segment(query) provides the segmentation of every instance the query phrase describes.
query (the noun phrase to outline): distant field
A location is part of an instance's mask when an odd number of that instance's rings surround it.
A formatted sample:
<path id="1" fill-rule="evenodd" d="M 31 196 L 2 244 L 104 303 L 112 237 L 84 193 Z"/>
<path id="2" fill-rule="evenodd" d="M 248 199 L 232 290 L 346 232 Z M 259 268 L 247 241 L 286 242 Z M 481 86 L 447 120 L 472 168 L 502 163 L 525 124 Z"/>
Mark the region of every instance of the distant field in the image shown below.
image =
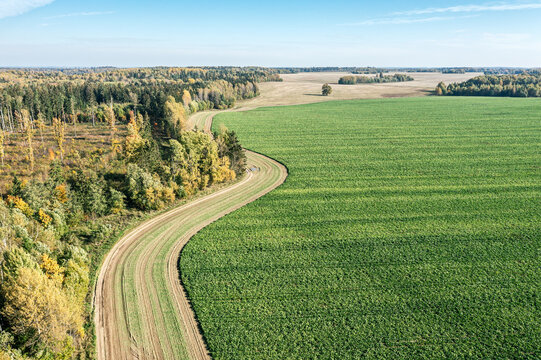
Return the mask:
<path id="1" fill-rule="evenodd" d="M 424 96 L 432 93 L 439 82 L 443 81 L 447 84 L 457 82 L 462 82 L 481 74 L 477 73 L 455 74 L 429 73 L 407 73 L 416 80 L 410 82 L 377 84 L 338 85 L 340 77 L 352 74 L 343 72 L 309 72 L 311 73 L 287 74 L 280 75 L 284 82 L 268 82 L 260 83 L 261 95 L 255 98 L 241 102 L 241 107 L 254 108 L 264 106 L 287 105 L 305 104 L 333 100 L 367 99 Z M 321 88 L 324 83 L 329 83 L 334 90 L 330 96 L 321 96 Z"/>
<path id="2" fill-rule="evenodd" d="M 218 115 L 214 127 L 223 123 L 238 132 L 245 147 L 278 159 L 288 166 L 290 175 L 282 187 L 204 229 L 187 244 L 180 261 L 182 276 L 214 359 L 320 359 L 507 358 L 536 359 L 541 358 L 541 102 L 534 99 L 442 98 L 416 98 L 333 102 L 310 105 L 270 108 Z"/>

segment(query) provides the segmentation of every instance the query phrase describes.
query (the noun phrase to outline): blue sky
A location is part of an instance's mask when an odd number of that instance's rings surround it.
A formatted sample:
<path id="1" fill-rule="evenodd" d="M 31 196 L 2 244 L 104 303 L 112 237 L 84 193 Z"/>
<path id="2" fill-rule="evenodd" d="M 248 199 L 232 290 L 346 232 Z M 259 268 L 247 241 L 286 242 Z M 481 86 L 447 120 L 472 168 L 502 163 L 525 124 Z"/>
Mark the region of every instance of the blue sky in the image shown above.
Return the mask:
<path id="1" fill-rule="evenodd" d="M 107 1 L 53 0 L 0 0 L 0 66 L 119 66 L 250 65 L 273 66 L 522 66 L 526 67 L 541 66 L 541 0 L 487 2 L 477 1 L 355 1 L 349 0 L 319 1 L 275 0 L 271 2 L 235 0 L 229 1 L 189 1 L 167 0 L 139 1 L 111 0 Z"/>

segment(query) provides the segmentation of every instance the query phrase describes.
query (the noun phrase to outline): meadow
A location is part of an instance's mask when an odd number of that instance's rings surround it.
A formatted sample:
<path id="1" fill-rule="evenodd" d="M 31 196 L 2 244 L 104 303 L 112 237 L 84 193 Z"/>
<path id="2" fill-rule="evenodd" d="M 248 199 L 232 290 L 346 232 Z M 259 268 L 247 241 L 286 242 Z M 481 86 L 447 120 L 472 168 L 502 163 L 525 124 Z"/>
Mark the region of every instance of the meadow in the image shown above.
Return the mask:
<path id="1" fill-rule="evenodd" d="M 217 115 L 213 125 L 216 130 L 223 123 L 237 132 L 244 147 L 277 159 L 288 167 L 289 176 L 284 184 L 274 191 L 205 228 L 186 245 L 180 260 L 182 278 L 213 359 L 313 359 L 510 358 L 533 359 L 541 357 L 541 210 L 541 102 L 534 99 L 478 98 L 430 98 L 337 101 L 308 105 L 269 108 Z"/>

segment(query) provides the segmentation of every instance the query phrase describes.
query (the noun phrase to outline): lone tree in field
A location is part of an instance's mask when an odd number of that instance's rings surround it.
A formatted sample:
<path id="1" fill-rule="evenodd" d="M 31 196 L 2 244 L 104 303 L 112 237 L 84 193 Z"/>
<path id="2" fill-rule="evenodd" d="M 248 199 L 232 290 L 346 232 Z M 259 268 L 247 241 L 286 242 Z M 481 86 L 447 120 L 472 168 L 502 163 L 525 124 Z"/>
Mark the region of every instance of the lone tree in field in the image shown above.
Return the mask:
<path id="1" fill-rule="evenodd" d="M 323 96 L 327 96 L 331 94 L 332 92 L 332 87 L 327 83 L 325 83 L 322 87 L 322 94 Z"/>

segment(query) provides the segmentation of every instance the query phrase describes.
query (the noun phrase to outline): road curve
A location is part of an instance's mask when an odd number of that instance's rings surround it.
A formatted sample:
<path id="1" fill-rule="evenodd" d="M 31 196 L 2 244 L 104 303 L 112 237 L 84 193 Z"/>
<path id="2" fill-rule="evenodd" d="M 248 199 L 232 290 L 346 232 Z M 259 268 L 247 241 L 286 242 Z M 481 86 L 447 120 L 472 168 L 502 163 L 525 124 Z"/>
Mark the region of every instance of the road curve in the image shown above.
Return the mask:
<path id="1" fill-rule="evenodd" d="M 144 222 L 123 236 L 110 251 L 102 264 L 97 280 L 94 297 L 94 319 L 95 323 L 97 356 L 98 360 L 121 359 L 210 359 L 194 313 L 180 281 L 178 262 L 182 249 L 192 236 L 204 227 L 223 216 L 255 200 L 282 184 L 287 176 L 287 169 L 275 160 L 247 150 L 249 171 L 241 180 L 210 194 L 199 198 Z M 199 124 L 208 131 L 215 112 L 200 114 Z"/>

